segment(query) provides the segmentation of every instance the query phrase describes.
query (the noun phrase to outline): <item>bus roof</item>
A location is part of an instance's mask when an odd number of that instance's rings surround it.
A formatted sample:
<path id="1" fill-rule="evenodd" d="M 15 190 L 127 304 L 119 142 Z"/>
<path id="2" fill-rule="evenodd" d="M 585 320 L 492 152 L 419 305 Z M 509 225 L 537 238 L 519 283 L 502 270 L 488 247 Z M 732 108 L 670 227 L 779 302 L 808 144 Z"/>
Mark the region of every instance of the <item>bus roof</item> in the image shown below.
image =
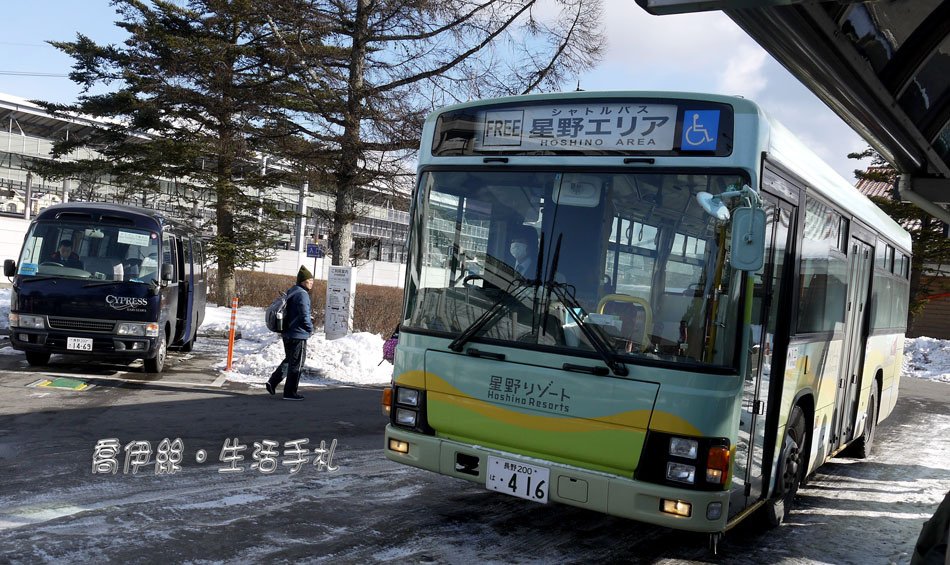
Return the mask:
<path id="1" fill-rule="evenodd" d="M 910 234 L 812 151 L 781 123 L 767 117 L 770 126 L 769 155 L 799 176 L 807 183 L 808 187 L 837 203 L 856 217 L 886 236 L 907 252 L 911 252 L 912 242 Z"/>

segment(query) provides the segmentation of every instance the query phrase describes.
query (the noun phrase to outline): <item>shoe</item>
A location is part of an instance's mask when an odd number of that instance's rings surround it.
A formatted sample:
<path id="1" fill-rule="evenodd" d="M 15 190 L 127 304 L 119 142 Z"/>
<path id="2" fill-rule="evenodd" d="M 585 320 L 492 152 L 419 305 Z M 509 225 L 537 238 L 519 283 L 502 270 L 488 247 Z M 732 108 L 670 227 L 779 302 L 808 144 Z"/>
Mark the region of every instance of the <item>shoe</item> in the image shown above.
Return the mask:
<path id="1" fill-rule="evenodd" d="M 302 400 L 305 398 L 304 397 L 298 394 L 293 394 L 295 395 L 284 395 L 283 398 L 285 400 Z"/>
<path id="2" fill-rule="evenodd" d="M 265 383 L 265 387 L 267 391 L 270 395 L 275 395 L 275 389 L 273 385 L 268 381 Z"/>

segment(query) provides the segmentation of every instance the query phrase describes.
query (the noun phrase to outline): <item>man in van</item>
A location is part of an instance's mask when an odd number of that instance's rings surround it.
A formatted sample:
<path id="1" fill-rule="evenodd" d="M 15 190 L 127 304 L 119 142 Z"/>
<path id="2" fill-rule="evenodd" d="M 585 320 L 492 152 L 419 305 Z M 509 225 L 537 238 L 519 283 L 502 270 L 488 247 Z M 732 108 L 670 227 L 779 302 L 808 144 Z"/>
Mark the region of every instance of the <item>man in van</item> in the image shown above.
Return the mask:
<path id="1" fill-rule="evenodd" d="M 68 239 L 64 239 L 60 242 L 58 250 L 51 255 L 49 261 L 52 262 L 58 263 L 66 267 L 83 269 L 83 265 L 78 255 L 72 251 L 72 241 Z"/>
<path id="2" fill-rule="evenodd" d="M 303 396 L 297 393 L 300 375 L 305 362 L 307 340 L 313 332 L 310 293 L 314 283 L 313 275 L 306 266 L 301 266 L 297 276 L 297 283 L 286 292 L 287 301 L 284 317 L 284 329 L 281 333 L 285 352 L 285 358 L 269 378 L 265 386 L 269 394 L 274 395 L 277 387 L 286 375 L 283 393 L 284 400 L 303 400 Z"/>

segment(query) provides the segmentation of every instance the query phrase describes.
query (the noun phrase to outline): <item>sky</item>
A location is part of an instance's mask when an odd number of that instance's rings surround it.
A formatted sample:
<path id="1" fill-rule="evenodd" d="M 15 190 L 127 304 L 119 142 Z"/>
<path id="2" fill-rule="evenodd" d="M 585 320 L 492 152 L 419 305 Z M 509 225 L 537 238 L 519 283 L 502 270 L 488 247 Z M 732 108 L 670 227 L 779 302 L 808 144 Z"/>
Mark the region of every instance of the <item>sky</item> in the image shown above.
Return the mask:
<path id="1" fill-rule="evenodd" d="M 758 103 L 771 115 L 790 129 L 849 182 L 854 183 L 853 169 L 865 167 L 869 162 L 847 159 L 847 153 L 863 150 L 867 145 L 858 135 L 722 13 L 716 12 L 652 17 L 631 0 L 604 0 L 604 22 L 607 40 L 605 55 L 597 68 L 580 76 L 579 85 L 583 90 L 663 90 L 741 95 Z M 49 40 L 70 41 L 80 32 L 99 43 L 113 43 L 122 41 L 123 31 L 113 24 L 118 18 L 108 0 L 33 0 L 29 2 L 6 0 L 3 4 L 5 27 L 0 42 L 0 92 L 24 98 L 61 102 L 73 102 L 80 91 L 67 77 L 72 60 L 44 42 Z M 18 73 L 47 74 L 56 76 L 24 76 Z M 565 90 L 573 90 L 578 84 L 563 85 Z"/>

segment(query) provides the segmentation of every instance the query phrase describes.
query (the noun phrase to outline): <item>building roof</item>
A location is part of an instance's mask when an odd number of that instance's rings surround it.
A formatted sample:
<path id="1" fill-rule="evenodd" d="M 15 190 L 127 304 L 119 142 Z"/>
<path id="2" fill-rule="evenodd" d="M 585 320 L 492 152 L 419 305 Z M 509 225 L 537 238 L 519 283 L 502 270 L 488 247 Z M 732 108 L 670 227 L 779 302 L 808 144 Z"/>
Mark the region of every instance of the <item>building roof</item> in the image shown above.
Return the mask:
<path id="1" fill-rule="evenodd" d="M 896 199 L 895 181 L 880 181 L 860 179 L 854 187 L 867 197 L 879 197 L 892 199 Z M 889 167 L 879 166 L 871 166 L 865 171 L 869 173 L 889 173 L 893 174 L 893 170 Z"/>

